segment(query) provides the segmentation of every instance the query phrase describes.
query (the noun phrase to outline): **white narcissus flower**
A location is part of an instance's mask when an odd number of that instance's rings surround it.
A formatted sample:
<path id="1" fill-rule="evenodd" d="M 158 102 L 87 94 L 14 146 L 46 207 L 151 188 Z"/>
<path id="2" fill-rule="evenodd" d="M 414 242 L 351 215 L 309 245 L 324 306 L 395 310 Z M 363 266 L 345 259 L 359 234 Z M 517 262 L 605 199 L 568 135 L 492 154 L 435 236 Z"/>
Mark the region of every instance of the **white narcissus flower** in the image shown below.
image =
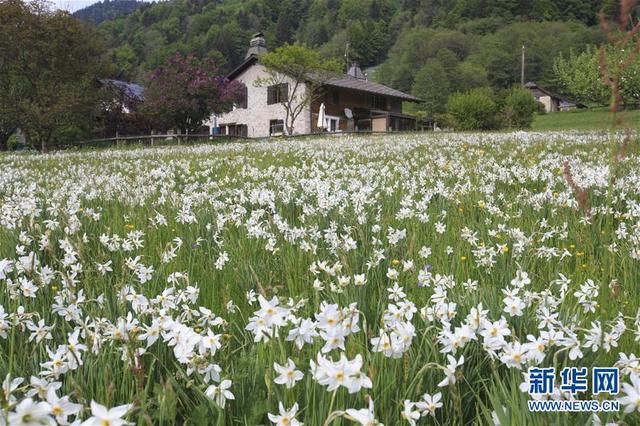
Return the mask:
<path id="1" fill-rule="evenodd" d="M 127 404 L 114 407 L 109 409 L 106 407 L 92 400 L 91 403 L 91 410 L 92 416 L 81 424 L 84 426 L 118 426 L 131 425 L 134 424 L 121 418 L 132 408 L 132 404 Z"/>
<path id="2" fill-rule="evenodd" d="M 346 417 L 362 426 L 385 426 L 376 421 L 374 411 L 374 403 L 373 399 L 369 398 L 369 407 L 366 409 L 346 409 Z"/>
<path id="3" fill-rule="evenodd" d="M 283 405 L 280 401 L 279 406 L 279 415 L 268 413 L 268 417 L 271 422 L 275 425 L 280 426 L 301 426 L 304 424 L 295 419 L 298 409 L 298 403 L 295 403 L 289 410 L 285 410 Z"/>
<path id="4" fill-rule="evenodd" d="M 354 278 L 354 285 L 357 286 L 364 286 L 366 283 L 367 282 L 365 274 L 355 274 L 353 278 Z"/>
<path id="5" fill-rule="evenodd" d="M 422 400 L 416 403 L 417 408 L 422 411 L 422 416 L 430 415 L 435 417 L 435 411 L 443 405 L 441 401 L 442 395 L 439 391 L 437 394 L 431 395 L 426 393 L 422 396 Z"/>
<path id="6" fill-rule="evenodd" d="M 58 424 L 63 425 L 69 424 L 67 418 L 68 416 L 78 414 L 82 410 L 83 406 L 80 404 L 72 403 L 67 395 L 61 398 L 58 397 L 54 388 L 49 388 L 47 395 L 47 401 L 51 407 L 51 414 L 55 417 Z"/>
<path id="7" fill-rule="evenodd" d="M 409 400 L 404 400 L 403 409 L 401 413 L 402 418 L 406 420 L 411 426 L 416 426 L 416 422 L 421 416 L 421 412 L 413 408 L 417 405 Z"/>
<path id="8" fill-rule="evenodd" d="M 228 390 L 232 384 L 231 380 L 226 379 L 222 381 L 219 386 L 211 385 L 206 389 L 205 393 L 208 398 L 216 402 L 216 403 L 220 408 L 224 408 L 227 400 L 234 400 L 235 398 L 233 394 Z"/>
<path id="9" fill-rule="evenodd" d="M 447 357 L 449 364 L 443 369 L 445 373 L 446 377 L 438 385 L 439 387 L 443 387 L 448 385 L 452 385 L 456 383 L 456 378 L 455 376 L 456 368 L 460 366 L 464 363 L 464 356 L 461 356 L 457 361 L 452 355 L 447 355 Z"/>
<path id="10" fill-rule="evenodd" d="M 304 374 L 300 371 L 296 369 L 296 365 L 291 359 L 287 359 L 287 364 L 283 366 L 276 363 L 273 364 L 275 370 L 279 375 L 274 381 L 275 383 L 280 384 L 285 384 L 287 389 L 294 387 L 297 381 L 302 380 Z"/>
<path id="11" fill-rule="evenodd" d="M 45 402 L 35 402 L 30 398 L 26 398 L 19 403 L 15 408 L 15 412 L 10 412 L 8 416 L 8 424 L 12 426 L 32 426 L 55 425 L 56 423 L 54 419 L 50 417 L 51 411 L 51 407 L 49 403 Z"/>
<path id="12" fill-rule="evenodd" d="M 625 405 L 625 413 L 630 413 L 634 411 L 640 412 L 640 376 L 636 375 L 630 375 L 631 384 L 625 383 L 622 384 L 622 389 L 625 394 L 625 396 L 618 398 L 619 402 Z"/>

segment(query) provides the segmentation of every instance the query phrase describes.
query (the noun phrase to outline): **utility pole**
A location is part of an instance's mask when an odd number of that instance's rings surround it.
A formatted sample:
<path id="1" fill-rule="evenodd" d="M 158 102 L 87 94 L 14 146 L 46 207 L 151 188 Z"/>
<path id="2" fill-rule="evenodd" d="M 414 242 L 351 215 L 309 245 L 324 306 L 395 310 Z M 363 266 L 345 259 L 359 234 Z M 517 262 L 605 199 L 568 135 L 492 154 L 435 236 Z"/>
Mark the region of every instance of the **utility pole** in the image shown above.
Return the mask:
<path id="1" fill-rule="evenodd" d="M 521 86 L 524 87 L 525 83 L 525 51 L 526 49 L 524 43 L 522 46 L 521 71 Z"/>
<path id="2" fill-rule="evenodd" d="M 346 67 L 346 71 L 348 72 L 350 65 L 350 44 L 348 41 L 345 46 L 344 61 L 345 59 Z"/>

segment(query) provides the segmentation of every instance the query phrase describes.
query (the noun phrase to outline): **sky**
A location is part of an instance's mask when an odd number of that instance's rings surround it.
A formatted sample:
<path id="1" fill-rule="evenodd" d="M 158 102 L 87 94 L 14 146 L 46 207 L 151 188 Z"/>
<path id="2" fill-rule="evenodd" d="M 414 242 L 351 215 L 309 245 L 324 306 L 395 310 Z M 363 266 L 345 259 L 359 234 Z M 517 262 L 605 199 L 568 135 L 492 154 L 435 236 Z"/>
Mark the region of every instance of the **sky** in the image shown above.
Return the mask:
<path id="1" fill-rule="evenodd" d="M 53 4 L 54 9 L 59 9 L 66 10 L 70 12 L 74 12 L 78 10 L 100 1 L 102 0 L 50 0 Z M 143 1 L 149 1 L 145 0 Z"/>
<path id="2" fill-rule="evenodd" d="M 96 2 L 96 0 L 54 0 L 53 3 L 55 9 L 60 9 L 67 10 L 71 12 L 75 12 L 75 11 L 83 8 L 92 4 Z"/>

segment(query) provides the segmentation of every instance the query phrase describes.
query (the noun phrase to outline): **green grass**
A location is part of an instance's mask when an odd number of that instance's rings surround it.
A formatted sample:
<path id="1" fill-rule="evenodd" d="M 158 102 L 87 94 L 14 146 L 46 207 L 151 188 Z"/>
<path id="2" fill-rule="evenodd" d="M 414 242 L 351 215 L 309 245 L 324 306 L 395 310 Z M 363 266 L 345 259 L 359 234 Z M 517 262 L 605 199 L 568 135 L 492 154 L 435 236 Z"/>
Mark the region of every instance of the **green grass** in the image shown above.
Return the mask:
<path id="1" fill-rule="evenodd" d="M 537 131 L 563 131 L 568 130 L 589 131 L 593 130 L 600 131 L 604 131 L 612 127 L 612 116 L 608 108 L 593 108 L 591 109 L 578 109 L 570 111 L 549 113 L 547 114 L 537 114 L 532 125 L 532 130 Z M 640 124 L 640 110 L 628 110 L 620 113 L 624 118 L 625 126 L 637 129 Z"/>

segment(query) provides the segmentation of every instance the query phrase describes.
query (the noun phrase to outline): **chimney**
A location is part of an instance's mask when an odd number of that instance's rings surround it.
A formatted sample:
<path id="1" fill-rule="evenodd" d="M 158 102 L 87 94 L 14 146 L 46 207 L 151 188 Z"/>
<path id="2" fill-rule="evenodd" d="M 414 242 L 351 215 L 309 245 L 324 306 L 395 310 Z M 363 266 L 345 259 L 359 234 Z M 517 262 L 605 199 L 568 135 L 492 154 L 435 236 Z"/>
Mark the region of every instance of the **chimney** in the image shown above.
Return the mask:
<path id="1" fill-rule="evenodd" d="M 250 56 L 254 55 L 258 56 L 267 51 L 265 38 L 262 32 L 259 32 L 254 34 L 250 42 L 250 46 L 245 56 L 245 60 L 249 58 Z"/>
<path id="2" fill-rule="evenodd" d="M 350 67 L 347 73 L 347 75 L 348 75 L 355 78 L 365 80 L 367 79 L 366 75 L 364 74 L 359 66 L 356 62 L 353 62 Z"/>

